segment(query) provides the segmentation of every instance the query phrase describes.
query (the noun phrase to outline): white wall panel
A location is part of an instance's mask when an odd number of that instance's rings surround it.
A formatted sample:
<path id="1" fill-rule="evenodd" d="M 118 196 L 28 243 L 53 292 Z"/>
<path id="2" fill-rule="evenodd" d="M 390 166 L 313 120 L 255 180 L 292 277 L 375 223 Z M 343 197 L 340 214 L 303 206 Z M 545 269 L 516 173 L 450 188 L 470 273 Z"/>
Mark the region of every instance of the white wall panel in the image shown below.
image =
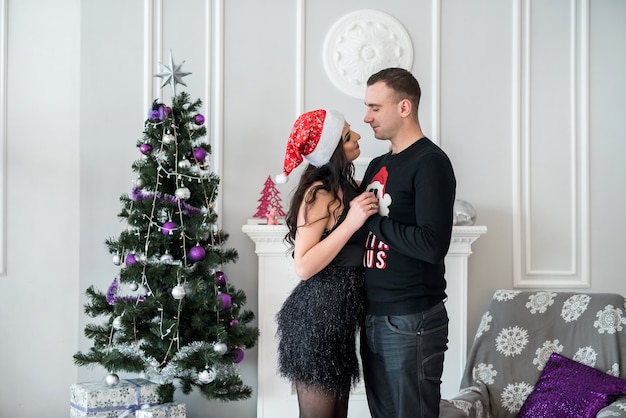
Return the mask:
<path id="1" fill-rule="evenodd" d="M 79 249 L 79 194 L 80 172 L 79 166 L 80 72 L 80 0 L 43 1 L 27 0 L 0 0 L 0 146 L 1 196 L 2 247 L 5 270 L 0 293 L 0 331 L 3 341 L 0 369 L 12 379 L 0 389 L 0 417 L 68 416 L 68 385 L 77 378 L 72 359 L 78 341 Z M 44 369 L 47 376 L 54 376 L 53 383 L 41 375 Z M 41 394 L 35 402 L 30 394 L 34 392 Z"/>
<path id="2" fill-rule="evenodd" d="M 516 201 L 519 205 L 515 214 L 515 285 L 521 287 L 577 287 L 589 285 L 589 196 L 587 175 L 589 166 L 587 121 L 588 115 L 586 100 L 588 85 L 588 4 L 586 0 L 562 0 L 551 2 L 521 0 L 516 8 L 516 40 L 519 66 L 518 83 L 520 90 L 514 100 L 519 100 L 517 120 L 514 126 L 520 130 L 514 133 L 517 155 L 513 157 L 520 165 L 514 167 Z"/>
<path id="3" fill-rule="evenodd" d="M 0 0 L 0 276 L 6 275 L 6 189 L 7 185 L 6 180 L 6 132 L 7 110 L 6 103 L 7 99 L 6 95 L 7 81 L 7 30 L 8 26 L 7 5 L 6 0 Z"/>

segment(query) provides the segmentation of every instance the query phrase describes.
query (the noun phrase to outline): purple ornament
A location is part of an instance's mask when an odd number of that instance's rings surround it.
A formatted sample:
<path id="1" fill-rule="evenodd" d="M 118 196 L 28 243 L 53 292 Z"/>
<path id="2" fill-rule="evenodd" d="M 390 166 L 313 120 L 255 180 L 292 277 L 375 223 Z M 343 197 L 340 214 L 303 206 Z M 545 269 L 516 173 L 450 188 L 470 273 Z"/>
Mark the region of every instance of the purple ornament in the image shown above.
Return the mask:
<path id="1" fill-rule="evenodd" d="M 165 235 L 172 235 L 174 230 L 177 228 L 177 224 L 171 221 L 167 221 L 169 222 L 165 222 L 162 227 L 162 233 Z"/>
<path id="2" fill-rule="evenodd" d="M 127 255 L 125 261 L 126 265 L 129 266 L 133 265 L 137 262 L 136 255 L 133 253 L 131 253 Z"/>
<path id="3" fill-rule="evenodd" d="M 241 348 L 237 347 L 232 350 L 232 353 L 236 355 L 235 356 L 234 363 L 239 363 L 243 360 L 244 356 L 244 352 Z"/>
<path id="4" fill-rule="evenodd" d="M 203 125 L 205 121 L 205 117 L 201 114 L 197 114 L 194 118 L 194 120 L 195 124 L 199 125 Z"/>
<path id="5" fill-rule="evenodd" d="M 235 326 L 239 324 L 239 321 L 236 319 L 232 319 L 229 324 L 231 327 Z"/>
<path id="6" fill-rule="evenodd" d="M 140 150 L 142 154 L 146 154 L 150 152 L 152 150 L 152 146 L 146 143 L 145 143 L 140 146 Z"/>
<path id="7" fill-rule="evenodd" d="M 218 305 L 221 309 L 228 309 L 232 304 L 231 296 L 225 293 L 221 293 L 217 295 Z"/>
<path id="8" fill-rule="evenodd" d="M 152 120 L 161 120 L 165 119 L 165 108 L 164 104 L 160 103 L 157 102 L 156 98 L 153 102 L 148 114 L 148 118 Z"/>
<path id="9" fill-rule="evenodd" d="M 202 246 L 196 245 L 190 249 L 189 254 L 190 259 L 195 262 L 201 261 L 205 258 L 206 254 L 206 252 Z"/>
<path id="10" fill-rule="evenodd" d="M 162 120 L 166 119 L 167 115 L 166 107 L 164 105 L 160 105 L 158 109 L 158 117 L 161 121 Z"/>
<path id="11" fill-rule="evenodd" d="M 224 286 L 226 283 L 226 275 L 221 271 L 216 271 L 215 276 L 216 281 L 219 286 Z"/>
<path id="12" fill-rule="evenodd" d="M 207 154 L 205 149 L 201 147 L 197 147 L 199 148 L 194 148 L 193 151 L 194 158 L 199 162 L 204 162 L 206 158 L 206 154 Z"/>

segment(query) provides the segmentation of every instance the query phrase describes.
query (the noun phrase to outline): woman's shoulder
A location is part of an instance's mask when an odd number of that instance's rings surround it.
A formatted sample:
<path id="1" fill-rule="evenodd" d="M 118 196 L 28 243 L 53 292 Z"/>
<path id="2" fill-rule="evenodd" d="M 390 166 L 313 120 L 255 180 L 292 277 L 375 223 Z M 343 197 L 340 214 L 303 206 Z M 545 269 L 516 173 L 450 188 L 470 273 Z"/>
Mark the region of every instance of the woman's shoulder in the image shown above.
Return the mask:
<path id="1" fill-rule="evenodd" d="M 319 198 L 330 198 L 331 195 L 329 190 L 327 189 L 322 181 L 315 181 L 307 188 L 305 192 L 305 196 L 310 197 L 313 193 L 316 199 Z"/>

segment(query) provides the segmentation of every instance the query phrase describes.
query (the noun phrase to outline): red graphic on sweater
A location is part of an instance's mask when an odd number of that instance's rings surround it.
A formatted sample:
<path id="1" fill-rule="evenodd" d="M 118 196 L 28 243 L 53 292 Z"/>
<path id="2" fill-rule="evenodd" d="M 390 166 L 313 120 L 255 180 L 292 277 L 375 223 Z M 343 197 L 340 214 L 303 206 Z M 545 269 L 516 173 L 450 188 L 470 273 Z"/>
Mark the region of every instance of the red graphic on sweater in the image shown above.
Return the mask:
<path id="1" fill-rule="evenodd" d="M 387 251 L 389 250 L 389 246 L 383 242 L 377 239 L 376 235 L 370 232 L 369 233 L 366 242 L 363 264 L 367 268 L 385 269 L 387 264 L 386 265 Z"/>
<path id="2" fill-rule="evenodd" d="M 392 203 L 392 199 L 390 195 L 385 193 L 386 186 L 388 174 L 386 167 L 383 166 L 373 177 L 367 187 L 367 191 L 373 192 L 378 199 L 379 203 L 379 214 L 382 216 L 388 216 L 389 212 L 389 207 Z"/>
<path id="3" fill-rule="evenodd" d="M 389 246 L 377 238 L 374 234 L 370 232 L 366 241 L 363 264 L 365 268 L 374 268 L 382 270 L 386 268 L 387 251 L 389 250 Z M 382 167 L 373 177 L 367 187 L 367 191 L 373 192 L 378 199 L 379 205 L 379 215 L 387 217 L 389 213 L 389 208 L 392 202 L 391 196 L 385 192 L 388 174 L 386 167 Z"/>

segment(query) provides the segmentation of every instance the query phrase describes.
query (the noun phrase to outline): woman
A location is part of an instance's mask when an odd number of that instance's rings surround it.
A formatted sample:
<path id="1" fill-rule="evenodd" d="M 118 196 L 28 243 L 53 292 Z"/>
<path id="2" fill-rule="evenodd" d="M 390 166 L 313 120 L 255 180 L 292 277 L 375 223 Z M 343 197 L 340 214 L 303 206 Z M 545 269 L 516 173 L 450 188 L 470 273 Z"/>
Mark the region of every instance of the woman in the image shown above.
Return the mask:
<path id="1" fill-rule="evenodd" d="M 277 177 L 277 182 L 284 182 L 289 173 L 305 159 L 309 162 L 292 197 L 286 220 L 289 231 L 285 239 L 292 246 L 295 272 L 302 279 L 286 300 L 277 315 L 279 346 L 279 373 L 295 384 L 301 417 L 330 418 L 347 417 L 349 391 L 359 377 L 359 369 L 355 346 L 355 337 L 364 312 L 364 298 L 362 257 L 367 232 L 363 227 L 364 221 L 378 210 L 377 198 L 369 192 L 358 195 L 352 162 L 360 155 L 358 142 L 361 136 L 352 130 L 340 112 L 322 109 L 305 113 L 296 120 L 288 141 L 283 174 Z"/>

